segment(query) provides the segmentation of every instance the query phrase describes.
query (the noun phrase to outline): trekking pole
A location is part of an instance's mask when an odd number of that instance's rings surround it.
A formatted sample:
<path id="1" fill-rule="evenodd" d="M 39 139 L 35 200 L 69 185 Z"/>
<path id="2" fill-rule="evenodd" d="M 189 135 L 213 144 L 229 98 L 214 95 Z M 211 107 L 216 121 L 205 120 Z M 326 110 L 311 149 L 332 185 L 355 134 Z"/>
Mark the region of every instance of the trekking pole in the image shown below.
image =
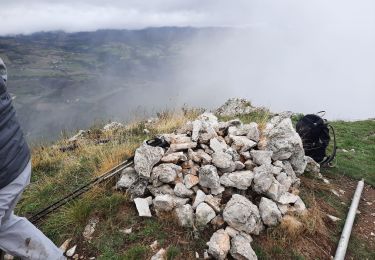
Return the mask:
<path id="1" fill-rule="evenodd" d="M 133 164 L 134 156 L 133 156 L 116 166 L 111 169 L 100 176 L 97 177 L 86 184 L 75 190 L 66 196 L 57 201 L 43 209 L 38 212 L 29 218 L 29 221 L 34 224 L 44 217 L 76 198 L 85 193 L 91 189 L 95 186 L 119 174 L 123 170 L 128 167 L 129 167 Z M 151 146 L 167 147 L 168 143 L 162 138 L 155 138 L 150 140 L 146 141 L 147 144 Z"/>

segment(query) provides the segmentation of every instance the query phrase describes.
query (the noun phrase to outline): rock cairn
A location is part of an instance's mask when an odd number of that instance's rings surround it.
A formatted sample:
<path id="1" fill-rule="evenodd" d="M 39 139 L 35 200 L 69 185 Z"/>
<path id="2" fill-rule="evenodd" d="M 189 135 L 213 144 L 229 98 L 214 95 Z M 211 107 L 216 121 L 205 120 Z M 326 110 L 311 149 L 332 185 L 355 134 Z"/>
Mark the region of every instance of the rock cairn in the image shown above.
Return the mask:
<path id="1" fill-rule="evenodd" d="M 215 110 L 215 114 L 219 116 L 235 116 L 245 114 L 249 114 L 253 112 L 256 112 L 265 111 L 269 112 L 266 108 L 262 107 L 255 107 L 251 105 L 251 102 L 245 99 L 241 98 L 230 98 L 221 106 Z"/>
<path id="2" fill-rule="evenodd" d="M 169 148 L 154 147 L 144 144 L 135 151 L 134 168 L 128 168 L 123 171 L 121 179 L 117 182 L 117 189 L 126 189 L 133 199 L 140 216 L 150 217 L 154 214 L 161 218 L 165 212 L 173 213 L 182 227 L 198 229 L 210 224 L 216 230 L 208 243 L 208 254 L 217 259 L 225 259 L 229 253 L 235 259 L 258 259 L 251 246 L 252 235 L 257 235 L 267 227 L 278 225 L 285 214 L 291 212 L 302 213 L 306 208 L 304 203 L 297 194 L 300 183 L 298 176 L 303 173 L 308 162 L 310 169 L 315 169 L 314 162 L 305 157 L 300 137 L 294 129 L 288 113 L 275 116 L 260 130 L 257 123 L 244 124 L 237 119 L 226 122 L 219 122 L 216 116 L 210 113 L 204 113 L 196 120 L 188 123 L 181 129 L 172 134 L 165 134 L 161 136 L 169 143 Z"/>

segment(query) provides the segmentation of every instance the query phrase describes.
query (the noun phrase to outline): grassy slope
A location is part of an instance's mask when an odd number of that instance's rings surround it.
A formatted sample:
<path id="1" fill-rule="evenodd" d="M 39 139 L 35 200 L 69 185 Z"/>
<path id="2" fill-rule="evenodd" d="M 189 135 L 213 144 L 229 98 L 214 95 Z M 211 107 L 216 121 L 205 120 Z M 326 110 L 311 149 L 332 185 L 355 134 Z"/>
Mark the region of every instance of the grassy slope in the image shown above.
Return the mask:
<path id="1" fill-rule="evenodd" d="M 201 252 L 209 238 L 210 230 L 205 230 L 199 239 L 194 239 L 191 231 L 177 228 L 172 219 L 160 220 L 154 218 L 145 220 L 137 217 L 134 207 L 128 200 L 125 194 L 111 191 L 112 183 L 97 188 L 78 200 L 66 206 L 39 224 L 40 228 L 58 244 L 71 237 L 78 244 L 79 252 L 87 256 L 97 256 L 101 259 L 144 259 L 152 254 L 149 246 L 155 239 L 164 247 L 168 247 L 168 258 L 194 258 L 194 251 Z M 60 197 L 128 157 L 142 141 L 158 133 L 171 132 L 196 116 L 197 110 L 172 113 L 162 113 L 161 121 L 149 128 L 150 135 L 143 135 L 144 123 L 135 123 L 119 131 L 104 133 L 97 127 L 93 127 L 88 141 L 82 142 L 78 150 L 65 153 L 60 152 L 57 147 L 66 143 L 65 139 L 60 140 L 55 146 L 41 146 L 33 148 L 33 179 L 17 209 L 19 214 L 29 216 Z M 283 258 L 290 259 L 308 259 L 315 254 L 307 249 L 314 248 L 314 240 L 321 241 L 323 245 L 336 244 L 343 222 L 325 233 L 322 221 L 322 211 L 315 204 L 322 203 L 337 215 L 344 218 L 346 210 L 328 191 L 324 185 L 312 187 L 311 176 L 302 179 L 301 196 L 313 210 L 309 219 L 302 219 L 304 224 L 303 239 L 287 239 L 280 229 L 271 230 L 254 241 L 254 247 L 261 259 Z M 372 159 L 374 154 L 374 121 L 361 121 L 357 122 L 333 122 L 337 132 L 339 146 L 348 150 L 354 148 L 354 153 L 337 153 L 337 167 L 325 170 L 326 174 L 336 175 L 340 173 L 357 178 L 364 176 L 368 182 L 374 184 L 374 163 Z M 91 243 L 83 242 L 81 234 L 89 218 L 95 216 L 99 217 L 100 221 Z M 264 112 L 240 117 L 245 122 L 255 121 L 262 122 L 269 116 Z M 357 256 L 372 257 L 371 249 L 352 246 L 350 250 Z M 96 139 L 111 138 L 111 142 L 103 145 L 94 144 Z M 120 230 L 131 226 L 133 230 L 132 235 L 124 235 Z M 362 244 L 356 240 L 351 240 L 351 244 L 355 243 Z M 328 254 L 321 252 L 323 258 Z"/>
<path id="2" fill-rule="evenodd" d="M 336 163 L 335 167 L 326 171 L 328 172 L 345 175 L 357 179 L 364 178 L 366 182 L 375 187 L 375 120 L 365 120 L 363 121 L 350 122 L 338 121 L 332 123 L 336 131 L 338 149 Z M 343 153 L 342 149 L 349 151 Z M 349 150 L 354 149 L 354 152 Z"/>
<path id="3" fill-rule="evenodd" d="M 30 216 L 93 178 L 111 168 L 132 155 L 136 147 L 140 145 L 142 141 L 158 134 L 172 132 L 199 114 L 200 110 L 182 110 L 180 111 L 158 113 L 160 120 L 151 126 L 147 127 L 150 131 L 149 135 L 144 134 L 145 122 L 133 123 L 122 129 L 115 131 L 104 132 L 100 130 L 103 126 L 95 126 L 90 129 L 90 133 L 85 140 L 79 142 L 79 148 L 69 152 L 60 152 L 59 147 L 67 145 L 67 141 L 64 137 L 54 145 L 33 147 L 33 175 L 32 182 L 24 194 L 17 208 L 17 213 L 21 215 Z M 112 188 L 115 183 L 109 183 L 91 191 L 81 198 L 65 206 L 60 210 L 43 221 L 39 226 L 56 244 L 60 244 L 68 238 L 72 238 L 87 255 L 93 254 L 98 255 L 103 259 L 141 259 L 151 254 L 148 246 L 156 239 L 163 245 L 163 240 L 177 241 L 191 234 L 174 230 L 169 224 L 155 219 L 143 220 L 137 217 L 134 207 L 123 193 L 113 192 Z M 95 216 L 99 217 L 101 221 L 97 232 L 98 236 L 93 239 L 92 243 L 83 244 L 80 242 L 82 232 L 89 218 Z M 131 236 L 125 236 L 119 230 L 130 226 L 134 228 Z M 195 241 L 194 247 L 198 248 L 204 246 L 204 241 L 199 239 Z M 108 138 L 112 141 L 101 145 L 96 144 L 96 140 L 102 140 Z M 168 250 L 168 254 L 173 255 L 179 250 L 172 246 Z M 168 233 L 168 228 L 172 228 Z"/>

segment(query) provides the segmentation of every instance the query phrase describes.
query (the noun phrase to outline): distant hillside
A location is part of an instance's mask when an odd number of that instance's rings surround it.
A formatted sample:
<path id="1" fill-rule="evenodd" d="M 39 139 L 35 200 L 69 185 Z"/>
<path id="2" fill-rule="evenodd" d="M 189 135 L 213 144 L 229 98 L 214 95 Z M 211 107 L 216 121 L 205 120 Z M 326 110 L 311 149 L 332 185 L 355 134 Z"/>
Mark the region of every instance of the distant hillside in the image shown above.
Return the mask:
<path id="1" fill-rule="evenodd" d="M 224 29 L 207 28 L 203 29 L 166 27 L 140 30 L 103 30 L 94 32 L 70 33 L 58 32 L 38 33 L 27 36 L 0 37 L 0 55 L 5 61 L 9 68 L 9 89 L 14 96 L 20 119 L 29 139 L 53 139 L 63 130 L 74 130 L 78 128 L 85 128 L 95 120 L 126 119 L 135 115 L 130 115 L 141 104 L 138 114 L 144 114 L 146 110 L 152 110 L 155 102 L 149 102 L 156 98 L 156 94 L 162 95 L 163 91 L 170 93 L 174 91 L 177 80 L 173 78 L 173 70 L 179 67 L 179 57 L 183 48 L 192 38 L 213 33 Z M 140 96 L 139 100 L 135 100 L 133 96 Z"/>

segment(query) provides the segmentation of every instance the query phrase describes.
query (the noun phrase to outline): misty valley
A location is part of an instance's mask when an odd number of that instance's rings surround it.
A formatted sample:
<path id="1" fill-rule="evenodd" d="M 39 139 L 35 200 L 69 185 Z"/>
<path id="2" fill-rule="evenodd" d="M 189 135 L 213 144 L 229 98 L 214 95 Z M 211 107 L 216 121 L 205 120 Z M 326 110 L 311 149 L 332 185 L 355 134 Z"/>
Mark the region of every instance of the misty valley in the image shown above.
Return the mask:
<path id="1" fill-rule="evenodd" d="M 20 120 L 29 139 L 49 139 L 54 138 L 64 130 L 71 131 L 89 126 L 96 122 L 101 122 L 114 119 L 125 120 L 151 113 L 165 104 L 164 96 L 173 97 L 174 86 L 173 79 L 171 75 L 184 41 L 203 30 L 167 28 L 127 31 L 106 30 L 89 33 L 78 33 L 70 34 L 62 32 L 38 33 L 28 36 L 0 37 L 0 52 L 8 64 L 9 82 L 8 87 L 15 102 Z"/>
<path id="2" fill-rule="evenodd" d="M 18 115 L 27 137 L 30 141 L 53 140 L 63 132 L 71 133 L 98 123 L 104 123 L 111 120 L 126 121 L 148 117 L 163 109 L 179 107 L 183 104 L 190 106 L 213 108 L 231 97 L 246 97 L 257 106 L 266 106 L 275 111 L 288 110 L 305 113 L 327 110 L 329 118 L 340 119 L 365 119 L 373 116 L 373 111 L 368 111 L 367 107 L 372 104 L 369 95 L 355 91 L 354 87 L 361 82 L 347 80 L 343 75 L 351 77 L 324 57 L 316 56 L 296 55 L 295 50 L 299 48 L 304 50 L 312 47 L 306 42 L 291 42 L 283 40 L 283 34 L 278 31 L 261 28 L 239 29 L 217 28 L 164 27 L 139 30 L 101 30 L 92 32 L 67 33 L 59 31 L 0 37 L 0 53 L 8 67 L 8 88 L 13 97 Z M 356 103 L 356 114 L 345 104 L 352 101 Z M 342 93 L 341 100 L 336 102 L 334 96 L 338 90 Z M 370 81 L 361 87 L 371 91 Z M 330 68 L 329 76 L 322 66 Z M 344 49 L 337 48 L 337 53 L 342 53 Z M 327 91 L 327 86 L 334 86 L 331 90 Z"/>

